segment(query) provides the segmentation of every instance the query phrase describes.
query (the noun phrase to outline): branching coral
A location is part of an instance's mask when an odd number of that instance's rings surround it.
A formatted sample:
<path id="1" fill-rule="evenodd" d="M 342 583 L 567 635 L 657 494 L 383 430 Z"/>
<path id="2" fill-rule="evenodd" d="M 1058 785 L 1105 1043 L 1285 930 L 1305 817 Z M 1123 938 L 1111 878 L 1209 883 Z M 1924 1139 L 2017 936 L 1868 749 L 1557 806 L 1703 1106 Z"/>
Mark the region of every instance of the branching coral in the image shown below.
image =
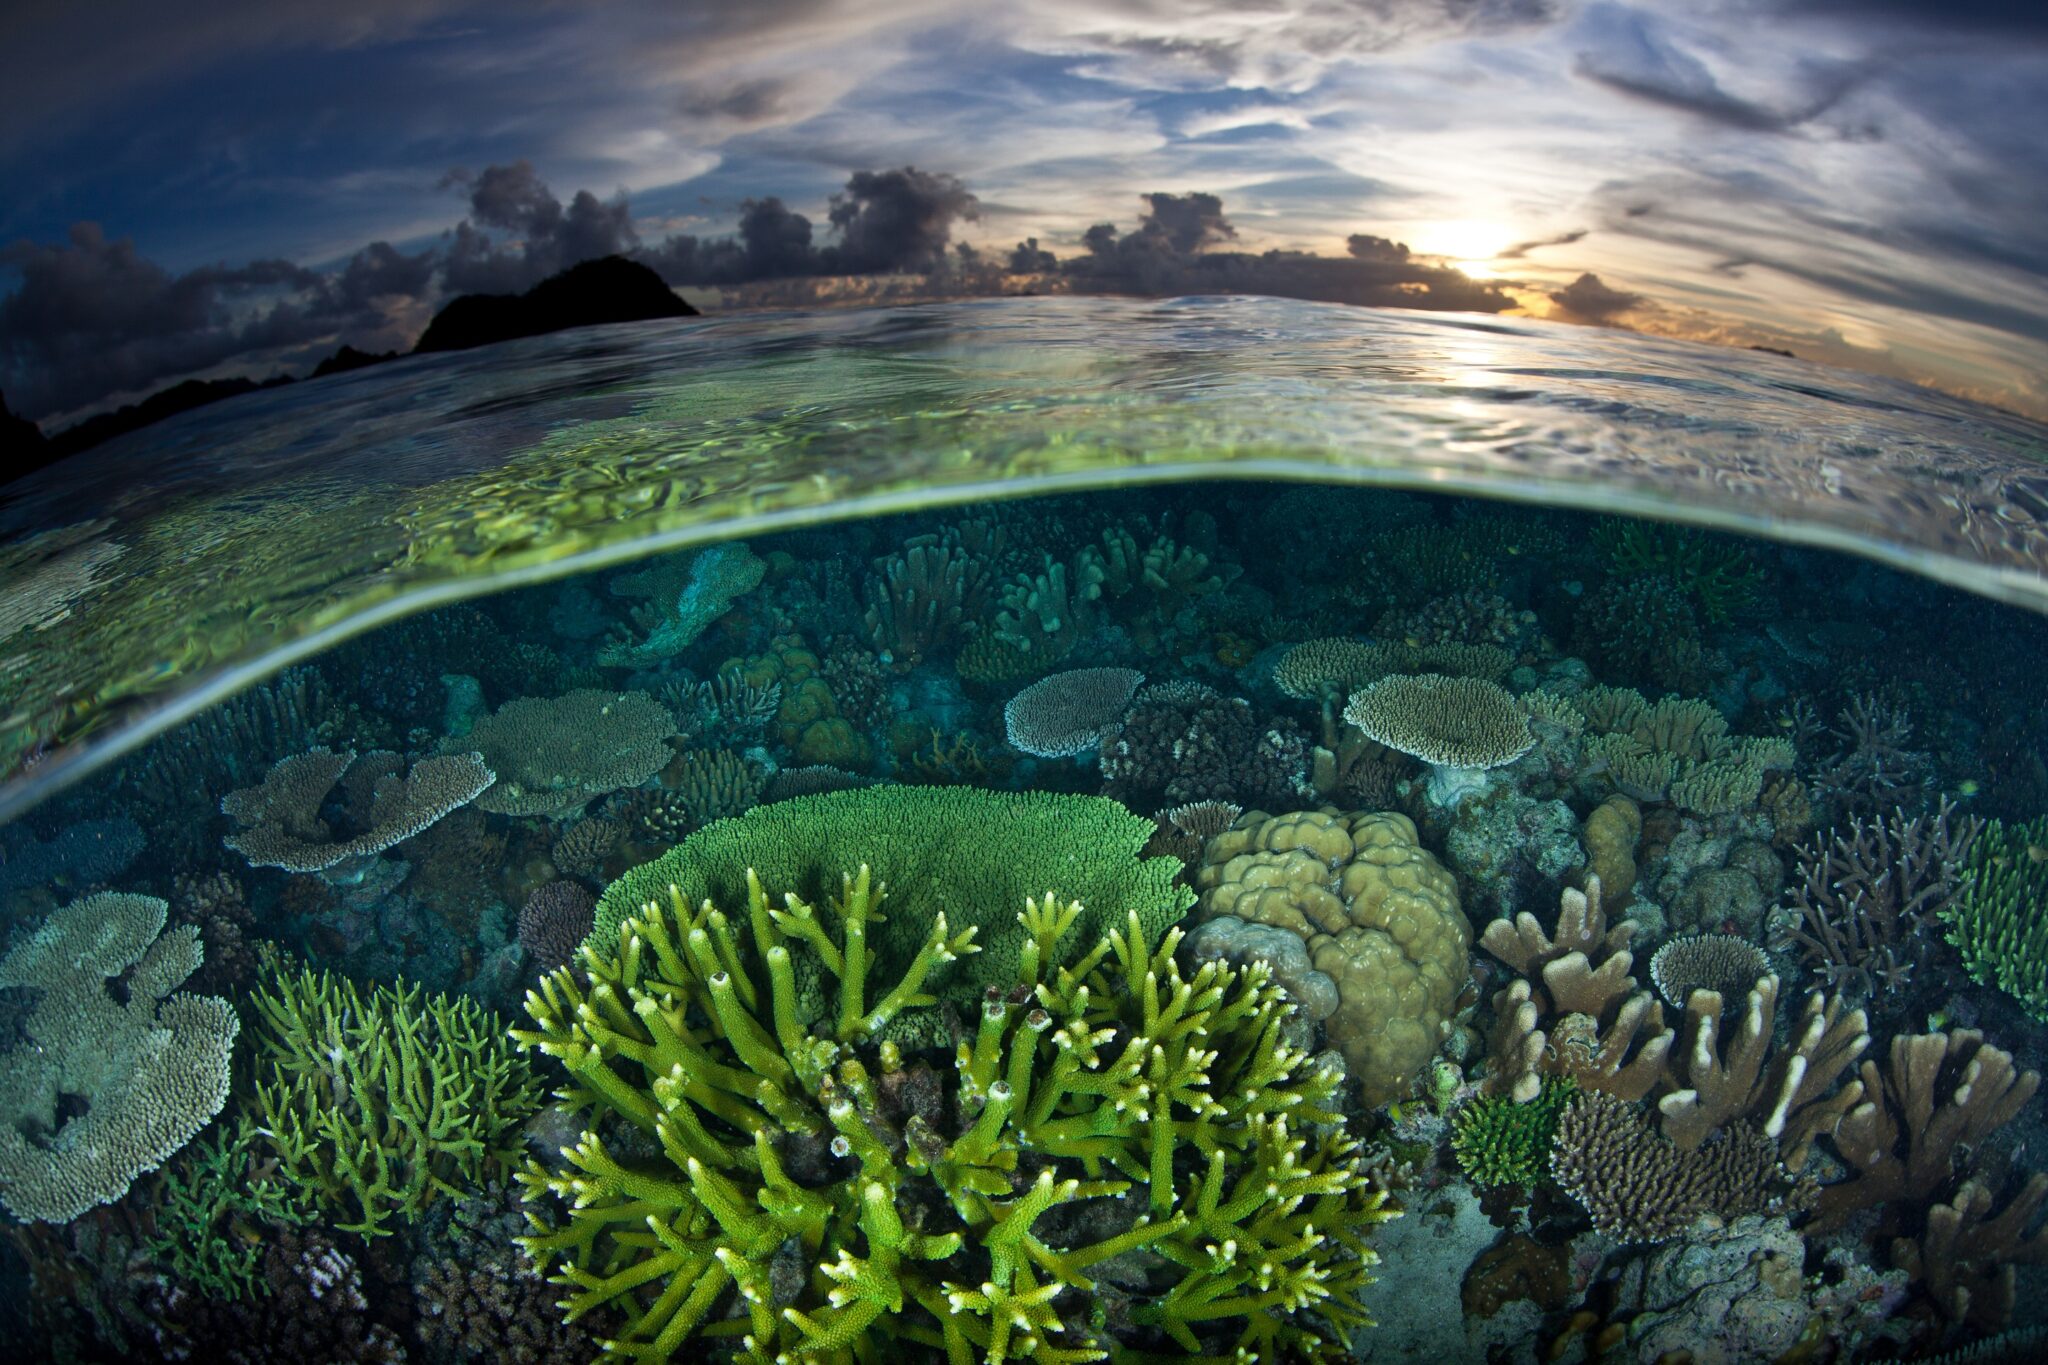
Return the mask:
<path id="1" fill-rule="evenodd" d="M 1444 1041 L 1453 1008 L 1467 978 L 1470 928 L 1459 904 L 1455 880 L 1419 843 L 1413 823 L 1400 814 L 1343 813 L 1325 810 L 1276 815 L 1253 810 L 1208 843 L 1196 880 L 1203 912 L 1289 930 L 1307 943 L 1311 967 L 1337 984 L 1339 1003 L 1324 1025 L 1370 1105 L 1411 1094 L 1417 1077 Z"/>
<path id="2" fill-rule="evenodd" d="M 955 647 L 970 622 L 979 617 L 986 606 L 990 562 L 936 536 L 917 538 L 896 553 L 875 561 L 873 575 L 868 579 L 864 619 L 870 641 L 883 657 L 905 669 Z"/>
<path id="3" fill-rule="evenodd" d="M 1451 1115 L 1451 1146 L 1461 1168 L 1477 1185 L 1530 1184 L 1548 1174 L 1559 1116 L 1577 1090 L 1571 1080 L 1553 1077 L 1545 1081 L 1537 1098 L 1522 1105 L 1503 1095 L 1481 1095 L 1463 1104 Z"/>
<path id="4" fill-rule="evenodd" d="M 1767 774 L 1791 768 L 1796 753 L 1790 742 L 1778 737 L 1730 736 L 1726 720 L 1705 701 L 1671 696 L 1652 703 L 1631 688 L 1594 687 L 1581 694 L 1572 705 L 1586 723 L 1583 749 L 1595 774 L 1602 775 L 1616 791 L 1642 802 L 1669 802 L 1705 815 L 1738 811 L 1758 802 Z"/>
<path id="5" fill-rule="evenodd" d="M 21 1219 L 63 1222 L 120 1197 L 137 1175 L 160 1166 L 216 1114 L 226 1100 L 237 1017 L 226 1000 L 177 991 L 203 959 L 199 933 L 189 925 L 165 932 L 168 904 L 154 897 L 105 892 L 72 901 L 0 960 L 0 988 L 31 988 L 39 993 L 20 1026 L 25 1042 L 0 1055 L 0 1202 Z M 77 1097 L 88 1101 L 83 1113 L 69 1112 Z"/>
<path id="6" fill-rule="evenodd" d="M 1569 1077 L 1581 1087 L 1638 1101 L 1659 1083 L 1675 1035 L 1665 1025 L 1661 1005 L 1632 977 L 1633 955 L 1629 948 L 1635 926 L 1626 920 L 1608 927 L 1597 876 L 1588 876 L 1585 888 L 1563 890 L 1555 934 L 1546 932 L 1531 913 L 1488 923 L 1480 944 L 1520 974 L 1492 998 L 1495 1021 L 1489 1044 L 1490 1069 L 1482 1091 L 1526 1103 L 1537 1098 L 1544 1074 Z"/>
<path id="7" fill-rule="evenodd" d="M 1061 970 L 1081 910 L 1050 895 L 1026 903 L 1015 979 L 990 989 L 949 1079 L 876 1040 L 898 1010 L 925 999 L 932 969 L 976 947 L 941 914 L 893 986 L 875 983 L 865 939 L 880 902 L 865 866 L 824 907 L 787 894 L 778 908 L 755 876 L 734 915 L 672 895 L 629 925 L 618 954 L 587 952 L 588 991 L 563 970 L 528 997 L 536 1028 L 517 1035 L 565 1064 L 592 1123 L 559 1175 L 531 1165 L 523 1178 L 539 1209 L 528 1250 L 553 1267 L 572 1318 L 609 1304 L 625 1317 L 608 1350 L 645 1360 L 673 1360 L 699 1334 L 735 1335 L 741 1362 L 871 1360 L 897 1343 L 945 1351 L 948 1360 L 1086 1362 L 1137 1349 L 1206 1358 L 1343 1358 L 1346 1332 L 1367 1321 L 1356 1296 L 1374 1259 L 1364 1236 L 1388 1215 L 1351 1142 L 1329 1127 L 1335 1077 L 1280 1041 L 1281 997 L 1258 967 L 1241 974 L 1211 963 L 1184 979 L 1174 958 L 1178 932 L 1154 940 L 1135 915 Z M 829 1009 L 814 1031 L 800 1025 L 793 959 L 810 956 L 831 980 Z M 613 1130 L 641 1135 L 629 1157 Z"/>
<path id="8" fill-rule="evenodd" d="M 1665 524 L 1604 517 L 1593 531 L 1593 545 L 1606 557 L 1610 572 L 1620 579 L 1634 579 L 1652 575 L 1665 576 L 1698 605 L 1702 615 L 1709 624 L 1724 624 L 1756 601 L 1765 579 L 1748 546 L 1732 538 Z"/>
<path id="9" fill-rule="evenodd" d="M 1597 1229 L 1624 1242 L 1659 1242 L 1679 1236 L 1701 1215 L 1712 1214 L 1725 1219 L 1764 1209 L 1771 1201 L 1772 1185 L 1782 1176 L 1774 1142 L 1751 1126 L 1741 1124 L 1715 1142 L 1693 1150 L 1681 1149 L 1659 1135 L 1637 1106 L 1607 1092 L 1591 1091 L 1576 1095 L 1561 1112 L 1549 1166 L 1554 1179 L 1586 1209 Z"/>
<path id="10" fill-rule="evenodd" d="M 1307 782 L 1308 738 L 1289 718 L 1262 721 L 1249 702 L 1184 679 L 1140 689 L 1101 745 L 1099 762 L 1105 793 L 1141 806 L 1174 805 L 1215 799 L 1276 808 L 1294 806 L 1314 795 Z"/>
<path id="11" fill-rule="evenodd" d="M 1947 926 L 1947 940 L 1959 949 L 1965 967 L 1978 982 L 1999 988 L 2019 1001 L 2037 1019 L 2048 1020 L 2048 911 L 2048 816 L 2020 826 L 1992 819 L 1984 828 L 1967 859 L 1960 885 L 1938 913 Z"/>
<path id="12" fill-rule="evenodd" d="M 257 787 L 234 790 L 221 800 L 221 810 L 240 827 L 223 842 L 255 866 L 273 866 L 300 873 L 327 872 L 339 879 L 359 872 L 367 860 L 395 844 L 419 834 L 490 787 L 497 777 L 479 753 L 469 752 L 420 759 L 403 779 L 396 775 L 401 756 L 388 751 L 372 751 L 358 762 L 356 752 L 317 748 L 279 762 Z M 344 822 L 359 832 L 349 835 L 332 830 L 323 810 L 337 781 L 344 787 Z"/>
<path id="13" fill-rule="evenodd" d="M 1899 808 L 1884 819 L 1852 817 L 1846 831 L 1835 830 L 1796 849 L 1797 875 L 1775 943 L 1780 948 L 1798 947 L 1806 964 L 1835 991 L 1852 990 L 1859 999 L 1877 1001 L 1910 981 L 1917 940 L 1946 909 L 1964 878 L 1964 867 L 1982 824 L 1974 817 L 1956 819 L 1954 803 L 1945 801 L 1934 814 L 1909 817 Z"/>
<path id="14" fill-rule="evenodd" d="M 499 777 L 478 802 L 478 808 L 498 814 L 564 816 L 580 813 L 593 798 L 641 783 L 661 769 L 672 756 L 666 740 L 677 731 L 669 711 L 647 693 L 579 689 L 553 699 L 518 697 L 478 721 L 460 746 L 476 750 Z"/>
<path id="15" fill-rule="evenodd" d="M 970 997 L 989 982 L 1011 980 L 1023 943 L 1005 907 L 1056 884 L 1085 904 L 1083 930 L 1099 937 L 1130 910 L 1139 913 L 1149 935 L 1157 936 L 1181 916 L 1192 897 L 1174 880 L 1181 866 L 1172 859 L 1138 857 L 1153 830 L 1152 822 L 1105 798 L 1042 792 L 996 792 L 964 787 L 881 786 L 796 797 L 695 831 L 667 854 L 624 875 L 601 898 L 590 943 L 601 951 L 618 952 L 622 925 L 648 903 L 665 904 L 674 885 L 691 905 L 706 898 L 732 905 L 744 895 L 749 868 L 772 884 L 814 900 L 824 900 L 844 868 L 866 862 L 892 888 L 891 913 L 868 934 L 867 950 L 882 971 L 902 971 L 913 959 L 935 914 L 944 911 L 962 925 L 979 923 L 981 954 L 938 968 L 930 991 L 948 998 Z M 939 1012 L 921 1008 L 898 1020 L 898 1028 L 929 1040 L 944 1036 Z M 806 1014 L 822 1007 L 814 976 L 800 976 Z"/>
<path id="16" fill-rule="evenodd" d="M 153 1203 L 154 1233 L 145 1241 L 149 1253 L 209 1297 L 233 1301 L 259 1290 L 256 1274 L 263 1250 L 261 1228 L 299 1226 L 311 1218 L 301 1190 L 279 1176 L 274 1161 L 258 1157 L 259 1136 L 247 1119 L 221 1125 L 183 1150 L 167 1167 Z"/>
<path id="17" fill-rule="evenodd" d="M 389 1234 L 391 1219 L 414 1219 L 436 1194 L 457 1194 L 512 1158 L 517 1127 L 539 1104 L 540 1085 L 523 1057 L 505 1044 L 498 1021 L 471 1001 L 379 985 L 366 995 L 345 978 L 304 972 L 282 976 L 252 996 L 258 1052 L 255 1094 L 266 1138 L 288 1178 L 312 1191 L 347 1218 L 336 1226 L 371 1237 Z"/>

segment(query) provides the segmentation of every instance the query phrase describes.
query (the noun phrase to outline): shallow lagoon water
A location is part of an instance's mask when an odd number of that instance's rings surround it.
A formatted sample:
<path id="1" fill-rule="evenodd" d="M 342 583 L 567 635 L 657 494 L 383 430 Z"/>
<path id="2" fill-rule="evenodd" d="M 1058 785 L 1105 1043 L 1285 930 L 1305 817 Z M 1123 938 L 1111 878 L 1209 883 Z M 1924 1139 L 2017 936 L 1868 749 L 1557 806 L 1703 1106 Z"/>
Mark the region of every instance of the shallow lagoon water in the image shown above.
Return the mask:
<path id="1" fill-rule="evenodd" d="M 1005 1275 L 985 1241 L 1037 1179 L 1125 1182 L 1159 1223 L 1193 1217 L 1208 1148 L 1237 1180 L 1272 1160 L 1326 1161 L 1320 1236 L 1258 1210 L 1154 1246 L 1119 1193 L 1077 1184 L 1037 1226 L 1046 1293 L 1014 1320 L 1027 1342 L 1128 1358 L 1649 1359 L 1917 1359 L 2032 1323 L 2035 1085 L 2048 992 L 2044 737 L 2040 427 L 1920 390 L 1767 356 L 1524 323 L 1250 300 L 1053 300 L 713 320 L 567 334 L 246 396 L 91 452 L 93 482 L 20 484 L 7 506 L 5 899 L 17 970 L 6 999 L 15 1338 L 53 1356 L 240 1359 L 589 1359 L 605 1338 L 680 1360 L 771 1330 L 837 1359 L 780 1313 L 830 1320 L 834 1256 L 881 1257 L 859 1143 L 881 1142 L 898 1219 L 964 1244 L 893 1275 L 892 1351 L 945 1358 L 944 1320 L 1000 1317 L 968 1290 Z M 1125 1046 L 1162 1026 L 1018 984 L 1013 897 L 1084 897 L 1083 947 L 1138 912 L 1160 958 L 1096 962 L 1095 999 L 1137 999 L 1172 972 L 1261 969 L 1292 1068 L 1243 1088 L 1324 1111 L 1291 1159 L 1242 1102 L 1135 1167 L 1063 1144 L 1082 1120 L 1121 1130 L 1079 1090 L 1045 1113 L 992 1125 L 977 1010 L 1020 1081 L 1051 1065 L 1062 1009 Z M 746 867 L 775 865 L 823 929 L 698 927 L 789 1059 L 790 1098 L 764 1103 L 787 1186 L 765 1179 L 736 1081 L 681 1100 L 621 1060 L 594 1081 L 570 998 L 687 999 L 688 1075 L 776 1074 L 681 957 L 644 982 L 625 966 L 615 925 L 677 877 L 743 925 Z M 237 1035 L 145 1153 L 78 1177 L 96 1116 L 153 1114 L 143 1036 L 168 1023 L 133 1019 L 139 978 L 234 1008 Z M 863 861 L 892 886 L 875 923 L 877 985 L 849 1015 L 808 993 L 801 1033 L 838 1049 L 822 1071 L 799 1059 L 772 1014 L 768 947 L 847 960 L 828 901 Z M 564 1192 L 629 1169 L 670 1232 L 771 1266 L 759 1284 L 651 1262 L 642 1206 L 577 1252 Z M 901 1022 L 863 1023 L 941 909 L 982 939 Z M 745 1208 L 789 1214 L 796 1188 L 835 1212 L 760 1228 L 688 1185 L 691 1154 L 738 1162 Z M 64 1014 L 28 968 L 99 953 L 113 982 Z M 599 1097 L 623 1088 L 697 1114 L 706 1150 Z M 441 1146 L 407 1137 L 417 1068 L 441 1066 Z M 1187 1305 L 1241 1271 L 1278 1297 L 1206 1316 Z M 134 951 L 46 930 L 84 900 Z M 153 939 L 203 950 L 187 976 L 129 965 Z M 972 1148 L 1003 1178 L 974 1194 L 936 1153 Z M 83 1009 L 117 1045 L 53 1062 Z M 831 1095 L 879 1083 L 837 1151 Z M 1380 1320 L 1359 1328 L 1316 1285 Z"/>

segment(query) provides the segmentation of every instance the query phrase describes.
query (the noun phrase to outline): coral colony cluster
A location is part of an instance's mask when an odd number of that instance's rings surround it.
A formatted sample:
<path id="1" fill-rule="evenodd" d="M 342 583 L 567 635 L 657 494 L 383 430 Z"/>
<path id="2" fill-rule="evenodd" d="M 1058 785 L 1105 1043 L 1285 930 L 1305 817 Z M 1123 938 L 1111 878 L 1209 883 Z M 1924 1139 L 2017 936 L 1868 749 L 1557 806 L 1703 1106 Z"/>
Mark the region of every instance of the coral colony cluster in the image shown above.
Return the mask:
<path id="1" fill-rule="evenodd" d="M 2031 1166 L 2048 985 L 2048 708 L 2037 703 L 2043 628 L 1883 570 L 1646 523 L 1322 488 L 1189 489 L 929 513 L 710 546 L 420 615 L 271 678 L 0 831 L 0 1180 L 17 1357 L 72 1360 L 880 1362 L 2024 1360 L 2043 1348 L 2046 1175 Z"/>

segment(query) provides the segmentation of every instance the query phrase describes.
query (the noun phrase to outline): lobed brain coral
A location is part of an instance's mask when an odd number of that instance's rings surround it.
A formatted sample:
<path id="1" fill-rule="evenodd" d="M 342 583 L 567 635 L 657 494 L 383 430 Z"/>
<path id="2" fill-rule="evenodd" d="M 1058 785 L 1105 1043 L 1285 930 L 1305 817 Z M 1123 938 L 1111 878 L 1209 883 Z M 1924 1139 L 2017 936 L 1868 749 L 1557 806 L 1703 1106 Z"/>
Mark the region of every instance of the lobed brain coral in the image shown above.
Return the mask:
<path id="1" fill-rule="evenodd" d="M 1466 978 L 1471 934 L 1450 872 L 1419 844 L 1414 824 L 1400 813 L 1341 812 L 1327 808 L 1276 815 L 1251 811 L 1209 842 L 1196 882 L 1202 912 L 1290 930 L 1304 938 L 1313 968 L 1337 982 L 1340 1004 L 1324 1025 L 1372 1105 L 1411 1094 L 1414 1079 L 1439 1048 Z"/>

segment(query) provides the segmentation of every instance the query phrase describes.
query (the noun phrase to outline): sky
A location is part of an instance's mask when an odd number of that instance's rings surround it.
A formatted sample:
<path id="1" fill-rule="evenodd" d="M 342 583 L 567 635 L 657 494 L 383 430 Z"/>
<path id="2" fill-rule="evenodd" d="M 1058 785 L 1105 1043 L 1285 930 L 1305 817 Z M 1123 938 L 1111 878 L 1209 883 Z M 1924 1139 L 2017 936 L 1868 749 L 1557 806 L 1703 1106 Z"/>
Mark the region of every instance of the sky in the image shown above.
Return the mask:
<path id="1" fill-rule="evenodd" d="M 700 305 L 721 309 L 1000 292 L 1267 292 L 1353 303 L 1508 313 L 1792 352 L 2048 417 L 2048 6 L 1984 0 L 1186 0 L 692 0 L 662 4 L 599 0 L 194 0 L 14 1 L 0 15 L 0 386 L 10 407 L 51 427 L 191 375 L 300 372 L 344 342 L 372 351 L 410 346 L 438 303 L 457 293 L 513 291 L 591 255 L 634 254 Z"/>

